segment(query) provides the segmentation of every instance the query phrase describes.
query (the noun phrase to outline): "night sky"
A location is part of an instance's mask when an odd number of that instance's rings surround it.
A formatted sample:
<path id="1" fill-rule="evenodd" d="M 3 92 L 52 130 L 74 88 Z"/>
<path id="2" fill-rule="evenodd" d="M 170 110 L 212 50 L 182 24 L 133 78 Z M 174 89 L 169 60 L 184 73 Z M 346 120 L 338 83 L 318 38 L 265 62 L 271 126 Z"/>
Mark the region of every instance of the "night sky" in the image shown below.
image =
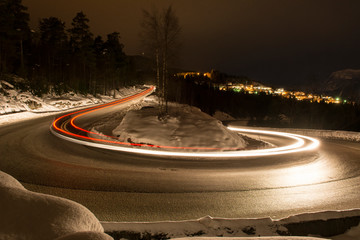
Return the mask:
<path id="1" fill-rule="evenodd" d="M 59 1 L 39 0 L 23 0 L 23 4 L 28 7 L 31 20 L 31 26 L 36 29 L 40 18 L 52 16 L 61 18 L 69 28 L 72 19 L 78 11 L 83 11 L 90 20 L 91 31 L 96 35 L 103 35 L 116 31 L 120 33 L 126 54 L 131 55 L 141 54 L 144 50 L 140 43 L 139 33 L 141 29 L 142 9 L 150 10 L 153 6 L 162 8 L 172 4 L 178 16 L 182 30 L 181 42 L 182 47 L 179 61 L 177 65 L 185 69 L 208 71 L 213 68 L 230 74 L 245 75 L 256 80 L 277 85 L 290 86 L 296 84 L 305 84 L 315 79 L 326 79 L 331 72 L 348 68 L 360 69 L 360 1 L 356 0 L 206 0 L 102 0 L 63 0 Z"/>

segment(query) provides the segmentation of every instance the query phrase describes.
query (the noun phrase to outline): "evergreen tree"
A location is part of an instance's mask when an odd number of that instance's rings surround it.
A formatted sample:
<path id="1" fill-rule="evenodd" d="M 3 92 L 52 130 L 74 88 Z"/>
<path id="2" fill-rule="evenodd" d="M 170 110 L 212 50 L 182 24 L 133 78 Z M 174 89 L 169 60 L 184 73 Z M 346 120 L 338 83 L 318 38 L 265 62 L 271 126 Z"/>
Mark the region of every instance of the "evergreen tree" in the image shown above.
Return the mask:
<path id="1" fill-rule="evenodd" d="M 42 19 L 39 23 L 40 35 L 39 49 L 38 50 L 40 58 L 39 60 L 41 68 L 44 72 L 44 74 L 48 82 L 55 87 L 55 90 L 60 94 L 64 90 L 66 77 L 66 63 L 67 65 L 66 59 L 68 52 L 68 41 L 67 36 L 65 30 L 65 23 L 59 19 L 54 17 L 51 17 Z"/>
<path id="2" fill-rule="evenodd" d="M 70 51 L 72 55 L 72 67 L 74 83 L 75 88 L 80 89 L 80 91 L 87 92 L 90 90 L 92 74 L 95 64 L 95 55 L 93 47 L 93 35 L 90 31 L 89 20 L 83 12 L 79 12 L 74 18 L 71 23 L 72 27 L 68 31 L 70 35 Z"/>
<path id="3" fill-rule="evenodd" d="M 107 85 L 114 89 L 118 88 L 121 84 L 121 79 L 124 75 L 123 71 L 125 66 L 125 54 L 123 51 L 123 44 L 120 43 L 120 36 L 118 32 L 114 32 L 112 33 L 107 35 L 107 40 L 104 44 L 104 51 L 106 59 L 106 69 L 105 69 L 108 73 L 108 78 L 109 82 Z"/>
<path id="4" fill-rule="evenodd" d="M 124 85 L 125 71 L 126 65 L 127 65 L 125 52 L 124 54 L 123 49 L 123 45 L 120 41 L 120 37 L 118 32 L 114 32 L 107 35 L 107 40 L 104 42 L 100 36 L 96 37 L 94 41 L 93 47 L 96 58 L 96 80 L 97 84 L 101 87 L 103 94 L 109 94 L 109 90 L 118 88 Z"/>
<path id="5" fill-rule="evenodd" d="M 25 60 L 26 53 L 28 50 L 28 45 L 30 37 L 30 31 L 28 23 L 29 21 L 29 14 L 26 12 L 27 8 L 23 6 L 21 0 L 0 0 L 0 73 L 12 73 L 16 72 L 24 76 L 26 68 L 25 64 L 26 58 Z"/>
<path id="6" fill-rule="evenodd" d="M 105 51 L 104 42 L 101 36 L 97 36 L 94 40 L 93 49 L 94 49 L 95 59 L 95 64 L 96 70 L 95 75 L 92 79 L 92 86 L 94 96 L 101 88 L 102 94 L 105 94 L 105 73 L 104 75 L 105 63 L 106 59 L 105 58 Z"/>

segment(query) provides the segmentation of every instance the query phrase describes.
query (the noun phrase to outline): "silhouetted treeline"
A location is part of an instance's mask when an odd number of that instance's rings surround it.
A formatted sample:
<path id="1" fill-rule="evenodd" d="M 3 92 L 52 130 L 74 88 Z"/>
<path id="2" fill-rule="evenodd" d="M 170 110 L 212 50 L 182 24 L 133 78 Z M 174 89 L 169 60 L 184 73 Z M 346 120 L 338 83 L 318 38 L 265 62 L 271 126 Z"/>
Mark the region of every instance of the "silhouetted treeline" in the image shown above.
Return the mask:
<path id="1" fill-rule="evenodd" d="M 210 82 L 200 81 L 195 78 L 190 78 L 184 79 L 181 77 L 174 77 L 171 82 L 170 92 L 171 100 L 187 104 L 198 107 L 205 112 L 212 115 L 218 110 L 227 113 L 236 118 L 245 118 L 249 119 L 248 125 L 256 126 L 306 128 L 360 131 L 360 110 L 359 105 L 345 104 L 328 104 L 324 102 L 316 103 L 312 103 L 308 101 L 299 101 L 295 99 L 289 99 L 278 96 L 262 94 L 253 95 L 244 92 L 222 91 L 214 87 Z"/>
<path id="2" fill-rule="evenodd" d="M 50 17 L 41 19 L 37 30 L 31 30 L 29 26 L 29 15 L 26 7 L 22 5 L 21 0 L 0 0 L 0 75 L 16 74 L 28 80 L 30 89 L 37 94 L 45 93 L 51 90 L 60 94 L 71 89 L 84 93 L 109 93 L 109 90 L 132 84 L 137 84 L 138 79 L 132 71 L 130 61 L 123 51 L 124 46 L 120 41 L 120 36 L 118 32 L 109 33 L 104 40 L 101 36 L 94 36 L 90 29 L 89 20 L 83 12 L 78 12 L 74 17 L 69 27 L 60 19 L 56 17 Z"/>

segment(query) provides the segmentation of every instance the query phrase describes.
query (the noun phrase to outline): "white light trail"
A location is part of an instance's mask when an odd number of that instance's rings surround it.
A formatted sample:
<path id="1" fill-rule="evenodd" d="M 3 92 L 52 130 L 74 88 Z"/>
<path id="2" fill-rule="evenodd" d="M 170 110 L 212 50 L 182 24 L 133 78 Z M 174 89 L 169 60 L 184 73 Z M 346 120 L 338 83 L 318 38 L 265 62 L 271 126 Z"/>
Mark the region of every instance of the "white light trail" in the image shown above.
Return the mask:
<path id="1" fill-rule="evenodd" d="M 272 135 L 288 138 L 295 141 L 295 143 L 281 147 L 269 148 L 270 149 L 250 150 L 228 151 L 191 152 L 181 152 L 158 150 L 154 150 L 131 147 L 115 146 L 113 145 L 91 142 L 73 138 L 60 134 L 52 129 L 51 128 L 52 133 L 61 138 L 75 143 L 93 147 L 124 152 L 151 155 L 181 157 L 188 157 L 211 158 L 211 159 L 218 158 L 226 158 L 249 157 L 267 156 L 285 154 L 294 153 L 304 151 L 314 150 L 319 146 L 320 142 L 316 139 L 309 137 L 295 134 L 280 132 L 260 130 L 239 128 L 233 127 L 229 127 L 230 130 L 238 132 L 246 132 L 259 134 Z"/>
<path id="2" fill-rule="evenodd" d="M 50 129 L 53 134 L 61 138 L 75 143 L 93 147 L 125 152 L 150 155 L 183 157 L 214 158 L 226 158 L 249 157 L 265 156 L 285 154 L 312 150 L 318 147 L 320 143 L 316 139 L 305 136 L 295 134 L 280 132 L 260 130 L 232 127 L 228 127 L 228 129 L 238 132 L 278 136 L 280 137 L 287 138 L 293 143 L 285 146 L 256 150 L 227 150 L 219 151 L 215 148 L 210 151 L 204 151 L 205 148 L 190 148 L 200 150 L 196 152 L 174 151 L 169 151 L 172 149 L 185 149 L 189 150 L 189 148 L 184 147 L 160 146 L 152 145 L 152 149 L 148 149 L 149 146 L 144 144 L 135 144 L 120 142 L 115 140 L 106 140 L 94 137 L 90 137 L 71 132 L 66 128 L 68 121 L 73 128 L 88 134 L 93 132 L 80 128 L 73 123 L 75 119 L 89 113 L 127 102 L 147 95 L 153 92 L 155 88 L 152 86 L 146 90 L 128 97 L 109 103 L 64 115 L 56 119 L 52 124 Z M 58 123 L 65 119 L 65 117 L 71 117 L 71 120 L 67 120 L 58 127 Z M 102 135 L 96 133 L 93 135 Z M 113 136 L 106 136 L 111 138 Z"/>

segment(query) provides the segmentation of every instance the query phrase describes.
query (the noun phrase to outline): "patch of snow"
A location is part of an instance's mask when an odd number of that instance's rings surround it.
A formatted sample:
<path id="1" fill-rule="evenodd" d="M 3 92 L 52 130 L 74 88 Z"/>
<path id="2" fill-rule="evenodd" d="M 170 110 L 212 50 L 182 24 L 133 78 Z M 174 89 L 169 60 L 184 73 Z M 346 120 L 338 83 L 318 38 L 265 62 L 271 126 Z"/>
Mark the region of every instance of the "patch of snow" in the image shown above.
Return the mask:
<path id="1" fill-rule="evenodd" d="M 25 190 L 25 189 L 20 182 L 19 182 L 14 178 L 11 176 L 0 171 L 0 188 L 12 188 L 16 189 Z"/>
<path id="2" fill-rule="evenodd" d="M 33 119 L 51 115 L 55 114 L 57 113 L 41 113 L 25 112 L 21 112 L 19 113 L 0 115 L 0 126 L 14 123 L 23 121 L 29 119 Z"/>
<path id="3" fill-rule="evenodd" d="M 108 235 L 104 233 L 98 232 L 92 232 L 88 231 L 90 232 L 78 232 L 66 235 L 55 239 L 56 240 L 113 240 L 113 238 Z"/>
<path id="4" fill-rule="evenodd" d="M 81 205 L 72 201 L 58 197 L 32 192 L 25 189 L 16 179 L 5 173 L 0 171 L 0 233 L 0 239 L 14 239 L 43 240 L 53 239 L 78 232 L 98 232 L 103 233 L 104 231 L 102 226 L 96 217 L 88 209 Z M 97 238 L 82 238 L 85 239 L 112 239 L 107 237 Z M 101 236 L 104 234 L 96 234 L 95 235 Z M 85 234 L 91 237 L 92 234 Z M 74 238 L 63 238 L 66 239 L 76 239 Z"/>
<path id="5" fill-rule="evenodd" d="M 272 223 L 270 218 L 264 219 L 220 219 L 207 216 L 196 220 L 159 222 L 141 223 L 122 223 L 102 222 L 103 225 L 106 232 L 123 231 L 145 233 L 153 235 L 159 234 L 163 234 L 171 238 L 176 238 L 193 236 L 214 237 L 212 236 L 235 237 L 245 237 L 249 236 L 245 231 L 253 227 L 256 220 L 258 223 L 259 229 L 254 228 L 255 236 L 263 235 L 275 235 L 273 230 L 268 227 L 260 227 L 260 225 L 267 226 Z"/>
<path id="6" fill-rule="evenodd" d="M 245 128 L 253 129 L 257 129 L 274 131 L 285 132 L 297 134 L 314 137 L 343 140 L 360 142 L 360 132 L 345 131 L 337 130 L 328 130 L 310 129 L 306 129 L 284 128 L 279 128 L 257 127 L 252 127 L 246 126 Z M 228 124 L 231 126 L 238 126 L 235 124 Z"/>
<path id="7" fill-rule="evenodd" d="M 6 88 L 10 89 L 13 89 L 15 87 L 13 85 L 3 80 L 0 80 L 0 88 L 3 88 L 8 89 Z"/>
<path id="8" fill-rule="evenodd" d="M 274 220 L 270 218 L 248 219 L 237 219 L 215 218 L 208 216 L 195 220 L 159 222 L 124 222 L 120 223 L 110 222 L 101 222 L 106 232 L 119 232 L 124 231 L 145 234 L 150 234 L 151 236 L 162 235 L 171 238 L 181 238 L 186 239 L 196 237 L 195 239 L 215 239 L 216 236 L 225 237 L 223 239 L 247 239 L 250 237 L 252 239 L 323 239 L 324 238 L 301 237 L 278 236 L 281 234 L 291 234 L 286 227 L 290 224 L 299 224 L 300 229 L 305 227 L 308 224 L 314 224 L 321 219 L 324 223 L 327 220 L 337 221 L 340 223 L 350 222 L 345 220 L 353 217 L 360 218 L 360 209 L 339 211 L 332 211 L 301 214 L 282 219 Z M 360 239 L 360 226 L 352 228 L 344 234 L 331 238 L 337 240 L 341 240 L 356 239 Z M 347 227 L 344 223 L 343 229 L 344 233 Z M 325 228 L 325 232 L 332 229 Z M 340 228 L 341 224 L 336 226 Z M 325 226 L 315 225 L 319 227 Z"/>
<path id="9" fill-rule="evenodd" d="M 317 220 L 321 220 L 325 221 L 331 219 L 343 218 L 350 217 L 355 217 L 360 216 L 360 209 L 354 209 L 354 210 L 334 211 L 328 211 L 320 212 L 308 213 L 300 214 L 282 219 L 281 218 L 282 223 L 296 223 L 310 221 Z"/>
<path id="10" fill-rule="evenodd" d="M 360 239 L 360 225 L 353 227 L 345 233 L 334 237 L 331 239 L 336 240 L 349 240 Z"/>
<path id="11" fill-rule="evenodd" d="M 179 238 L 172 238 L 172 240 L 328 240 L 324 238 L 307 237 L 287 236 L 277 236 L 275 237 L 199 237 Z"/>
<path id="12" fill-rule="evenodd" d="M 112 132 L 113 136 L 117 137 L 120 142 L 139 143 L 160 146 L 169 146 L 179 148 L 183 147 L 188 148 L 216 148 L 220 150 L 233 149 L 242 149 L 246 147 L 246 142 L 242 137 L 223 126 L 221 122 L 202 112 L 200 109 L 186 105 L 174 104 L 170 104 L 168 108 L 168 115 L 164 118 L 158 118 L 159 108 L 153 105 L 146 106 L 139 110 L 128 111 L 119 125 Z M 193 150 L 200 150 L 198 149 L 190 149 Z"/>
<path id="13" fill-rule="evenodd" d="M 221 121 L 225 121 L 234 120 L 236 119 L 234 118 L 230 115 L 224 112 L 218 111 L 216 111 L 213 115 L 213 117 Z"/>

